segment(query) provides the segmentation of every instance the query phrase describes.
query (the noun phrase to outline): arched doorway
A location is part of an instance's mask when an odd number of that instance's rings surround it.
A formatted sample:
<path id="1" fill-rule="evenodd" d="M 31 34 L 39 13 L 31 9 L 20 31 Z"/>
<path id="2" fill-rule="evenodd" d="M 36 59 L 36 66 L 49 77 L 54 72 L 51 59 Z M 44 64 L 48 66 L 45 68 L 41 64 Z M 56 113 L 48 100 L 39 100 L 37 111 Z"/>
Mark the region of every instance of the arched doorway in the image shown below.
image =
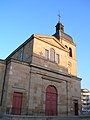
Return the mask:
<path id="1" fill-rule="evenodd" d="M 51 115 L 57 115 L 57 91 L 55 87 L 51 85 L 49 85 L 46 89 L 46 111 L 45 111 L 47 116 L 48 115 L 51 116 L 49 115 L 53 116 Z"/>

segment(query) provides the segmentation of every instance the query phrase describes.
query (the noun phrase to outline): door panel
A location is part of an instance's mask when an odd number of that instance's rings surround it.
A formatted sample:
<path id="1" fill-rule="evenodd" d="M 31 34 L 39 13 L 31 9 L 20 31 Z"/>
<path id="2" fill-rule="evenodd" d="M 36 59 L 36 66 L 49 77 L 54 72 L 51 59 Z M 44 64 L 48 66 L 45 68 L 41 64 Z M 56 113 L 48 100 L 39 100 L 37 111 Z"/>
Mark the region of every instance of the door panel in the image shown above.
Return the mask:
<path id="1" fill-rule="evenodd" d="M 48 86 L 46 90 L 46 115 L 57 115 L 57 92 L 55 87 L 53 86 Z"/>
<path id="2" fill-rule="evenodd" d="M 12 113 L 15 114 L 21 114 L 22 103 L 22 99 L 23 95 L 22 93 L 14 92 L 13 96 L 12 109 Z"/>

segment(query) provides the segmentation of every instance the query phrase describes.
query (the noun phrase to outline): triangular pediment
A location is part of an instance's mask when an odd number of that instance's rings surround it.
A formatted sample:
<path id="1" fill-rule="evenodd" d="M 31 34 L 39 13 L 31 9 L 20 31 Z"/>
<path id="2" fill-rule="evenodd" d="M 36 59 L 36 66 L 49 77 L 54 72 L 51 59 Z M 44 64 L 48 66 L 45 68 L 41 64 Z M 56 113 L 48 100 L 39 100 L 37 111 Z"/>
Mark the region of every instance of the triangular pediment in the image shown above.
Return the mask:
<path id="1" fill-rule="evenodd" d="M 42 35 L 34 34 L 34 38 L 35 38 L 44 42 L 51 45 L 63 50 L 67 52 L 69 52 L 67 48 L 56 38 L 53 36 L 48 36 Z"/>

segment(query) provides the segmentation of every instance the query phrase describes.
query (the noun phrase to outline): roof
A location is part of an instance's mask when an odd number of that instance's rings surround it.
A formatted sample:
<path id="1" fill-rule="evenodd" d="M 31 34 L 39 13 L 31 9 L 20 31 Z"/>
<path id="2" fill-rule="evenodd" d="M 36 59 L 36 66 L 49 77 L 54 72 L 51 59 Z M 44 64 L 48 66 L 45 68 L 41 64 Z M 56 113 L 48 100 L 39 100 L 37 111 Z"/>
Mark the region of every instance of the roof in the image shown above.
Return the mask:
<path id="1" fill-rule="evenodd" d="M 54 27 L 56 27 L 56 31 L 54 35 L 52 36 L 55 36 L 59 41 L 61 37 L 64 38 L 70 42 L 74 44 L 73 39 L 72 37 L 64 32 L 64 25 L 62 23 L 58 22 L 56 26 Z"/>
<path id="2" fill-rule="evenodd" d="M 7 60 L 19 50 L 24 46 L 30 41 L 34 38 L 41 39 L 39 40 L 45 41 L 45 38 L 52 39 L 59 44 L 62 48 L 64 50 L 68 52 L 68 51 L 65 46 L 61 43 L 59 41 L 56 37 L 52 36 L 43 35 L 37 34 L 32 34 L 30 38 L 29 38 L 16 49 L 4 60 Z M 47 43 L 48 43 L 48 42 L 47 41 Z"/>
<path id="3" fill-rule="evenodd" d="M 65 38 L 66 39 L 71 42 L 73 42 L 73 38 L 69 35 L 63 32 L 61 32 L 61 37 Z"/>
<path id="4" fill-rule="evenodd" d="M 58 39 L 60 39 L 60 37 L 61 37 L 69 41 L 70 42 L 74 43 L 73 40 L 73 38 L 69 35 L 65 33 L 62 31 L 58 31 L 52 36 L 54 36 Z"/>

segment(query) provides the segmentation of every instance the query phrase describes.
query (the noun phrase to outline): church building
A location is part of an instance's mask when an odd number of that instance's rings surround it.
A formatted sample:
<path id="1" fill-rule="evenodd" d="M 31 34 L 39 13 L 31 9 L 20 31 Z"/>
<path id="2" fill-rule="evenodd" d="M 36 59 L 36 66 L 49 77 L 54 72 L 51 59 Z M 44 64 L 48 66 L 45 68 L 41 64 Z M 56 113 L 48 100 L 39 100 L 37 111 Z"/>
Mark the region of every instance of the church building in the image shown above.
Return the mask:
<path id="1" fill-rule="evenodd" d="M 80 113 L 81 107 L 81 80 L 82 79 L 77 76 L 77 68 L 76 49 L 76 45 L 74 42 L 72 37 L 64 32 L 64 25 L 59 21 L 57 22 L 55 34 L 50 36 L 37 34 L 34 34 L 29 38 L 21 45 L 14 51 L 4 60 L 0 60 L 0 104 L 1 112 L 6 113 L 4 114 L 25 115 L 37 115 L 56 116 L 66 116 L 77 115 Z"/>

